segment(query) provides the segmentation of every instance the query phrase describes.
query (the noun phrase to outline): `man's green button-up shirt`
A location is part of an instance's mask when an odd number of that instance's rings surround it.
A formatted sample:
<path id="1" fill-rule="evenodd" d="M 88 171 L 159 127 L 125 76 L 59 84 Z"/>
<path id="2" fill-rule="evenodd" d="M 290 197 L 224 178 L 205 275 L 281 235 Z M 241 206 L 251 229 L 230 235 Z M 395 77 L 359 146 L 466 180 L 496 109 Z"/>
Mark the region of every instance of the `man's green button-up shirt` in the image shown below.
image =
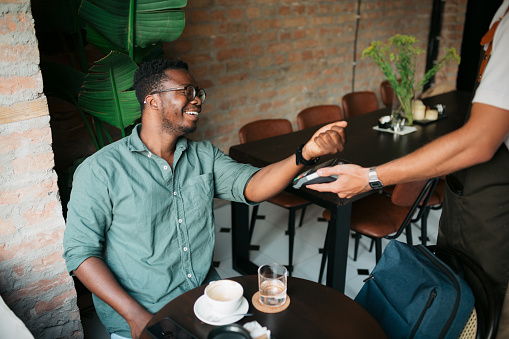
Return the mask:
<path id="1" fill-rule="evenodd" d="M 151 153 L 139 138 L 140 124 L 131 135 L 102 149 L 86 159 L 79 167 L 74 176 L 71 197 L 68 207 L 67 222 L 64 237 L 64 257 L 70 273 L 89 257 L 98 257 L 104 261 L 122 287 L 150 312 L 155 313 L 172 299 L 202 283 L 211 266 L 215 241 L 215 230 L 213 212 L 213 197 L 247 203 L 243 192 L 251 177 L 258 169 L 249 165 L 237 163 L 207 141 L 197 142 L 182 138 L 178 140 L 174 157 L 173 170 L 165 160 Z M 131 332 L 125 320 L 104 302 L 94 296 L 94 303 L 99 316 L 109 332 L 129 337 Z"/>

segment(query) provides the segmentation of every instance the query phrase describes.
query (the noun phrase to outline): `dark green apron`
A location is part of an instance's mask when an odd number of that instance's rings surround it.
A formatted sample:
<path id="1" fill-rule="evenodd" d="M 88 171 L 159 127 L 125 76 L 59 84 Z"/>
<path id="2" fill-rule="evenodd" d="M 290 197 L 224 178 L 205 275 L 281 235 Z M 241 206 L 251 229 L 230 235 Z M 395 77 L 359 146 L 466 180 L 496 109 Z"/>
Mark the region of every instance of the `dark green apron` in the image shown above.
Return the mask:
<path id="1" fill-rule="evenodd" d="M 447 245 L 460 250 L 468 255 L 481 266 L 496 285 L 499 296 L 503 301 L 509 280 L 509 150 L 503 142 L 492 158 L 487 162 L 470 167 L 447 176 L 443 207 L 437 243 Z M 482 39 L 481 44 L 491 43 L 488 50 L 482 53 L 478 80 L 480 81 L 491 52 L 491 44 L 498 22 Z M 467 115 L 467 121 L 470 115 L 470 110 Z"/>
<path id="2" fill-rule="evenodd" d="M 499 295 L 503 300 L 509 279 L 509 151 L 503 143 L 490 161 L 460 171 L 453 174 L 463 186 L 463 194 L 460 193 L 451 180 L 447 180 L 442 215 L 440 221 L 438 243 L 447 245 L 460 250 L 468 255 L 481 266 L 496 284 Z"/>

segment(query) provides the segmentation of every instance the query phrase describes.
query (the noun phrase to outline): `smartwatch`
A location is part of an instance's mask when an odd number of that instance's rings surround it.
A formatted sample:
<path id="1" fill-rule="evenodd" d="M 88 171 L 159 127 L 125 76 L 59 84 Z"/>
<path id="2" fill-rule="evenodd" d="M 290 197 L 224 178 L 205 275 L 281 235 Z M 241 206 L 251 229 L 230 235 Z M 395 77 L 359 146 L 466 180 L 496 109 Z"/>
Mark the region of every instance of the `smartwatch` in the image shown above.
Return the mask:
<path id="1" fill-rule="evenodd" d="M 378 178 L 376 171 L 376 167 L 371 167 L 369 170 L 369 175 L 368 173 L 369 180 L 369 184 L 372 189 L 379 189 L 383 188 L 383 184 Z"/>
<path id="2" fill-rule="evenodd" d="M 311 160 L 306 160 L 302 155 L 302 151 L 305 144 L 303 144 L 297 148 L 296 153 L 296 165 L 302 164 L 305 165 L 310 166 L 314 165 L 318 162 L 320 158 L 318 157 Z"/>

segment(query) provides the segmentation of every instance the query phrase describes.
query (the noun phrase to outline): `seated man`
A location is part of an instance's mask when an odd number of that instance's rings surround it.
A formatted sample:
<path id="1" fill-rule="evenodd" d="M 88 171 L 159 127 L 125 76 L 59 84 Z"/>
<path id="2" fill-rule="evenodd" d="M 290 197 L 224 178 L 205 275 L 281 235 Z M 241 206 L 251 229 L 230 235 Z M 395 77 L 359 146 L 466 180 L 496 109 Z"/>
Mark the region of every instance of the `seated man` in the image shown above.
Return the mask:
<path id="1" fill-rule="evenodd" d="M 142 111 L 142 123 L 135 127 L 131 135 L 104 148 L 85 160 L 75 172 L 64 238 L 64 254 L 69 272 L 74 273 L 93 294 L 94 302 L 99 317 L 113 338 L 132 337 L 137 338 L 153 314 L 175 297 L 207 281 L 219 278 L 215 270 L 211 269 L 215 239 L 213 197 L 252 204 L 263 201 L 281 192 L 304 166 L 296 160 L 296 155 L 261 169 L 237 163 L 207 141 L 193 141 L 184 137 L 196 129 L 205 95 L 182 61 L 156 60 L 141 65 L 134 77 L 134 86 Z M 317 131 L 301 150 L 304 161 L 328 154 L 334 154 L 343 150 L 345 121 L 325 126 Z"/>

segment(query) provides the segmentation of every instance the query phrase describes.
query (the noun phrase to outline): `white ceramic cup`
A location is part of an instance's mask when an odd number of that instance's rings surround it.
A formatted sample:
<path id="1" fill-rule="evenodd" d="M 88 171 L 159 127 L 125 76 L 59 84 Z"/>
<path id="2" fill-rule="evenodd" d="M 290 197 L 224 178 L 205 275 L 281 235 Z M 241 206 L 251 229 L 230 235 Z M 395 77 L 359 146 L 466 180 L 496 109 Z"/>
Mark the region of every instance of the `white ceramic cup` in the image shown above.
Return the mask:
<path id="1" fill-rule="evenodd" d="M 206 286 L 204 294 L 208 304 L 215 313 L 222 315 L 226 315 L 234 313 L 241 305 L 243 294 L 243 289 L 242 285 L 232 280 L 224 280 L 212 281 Z"/>

